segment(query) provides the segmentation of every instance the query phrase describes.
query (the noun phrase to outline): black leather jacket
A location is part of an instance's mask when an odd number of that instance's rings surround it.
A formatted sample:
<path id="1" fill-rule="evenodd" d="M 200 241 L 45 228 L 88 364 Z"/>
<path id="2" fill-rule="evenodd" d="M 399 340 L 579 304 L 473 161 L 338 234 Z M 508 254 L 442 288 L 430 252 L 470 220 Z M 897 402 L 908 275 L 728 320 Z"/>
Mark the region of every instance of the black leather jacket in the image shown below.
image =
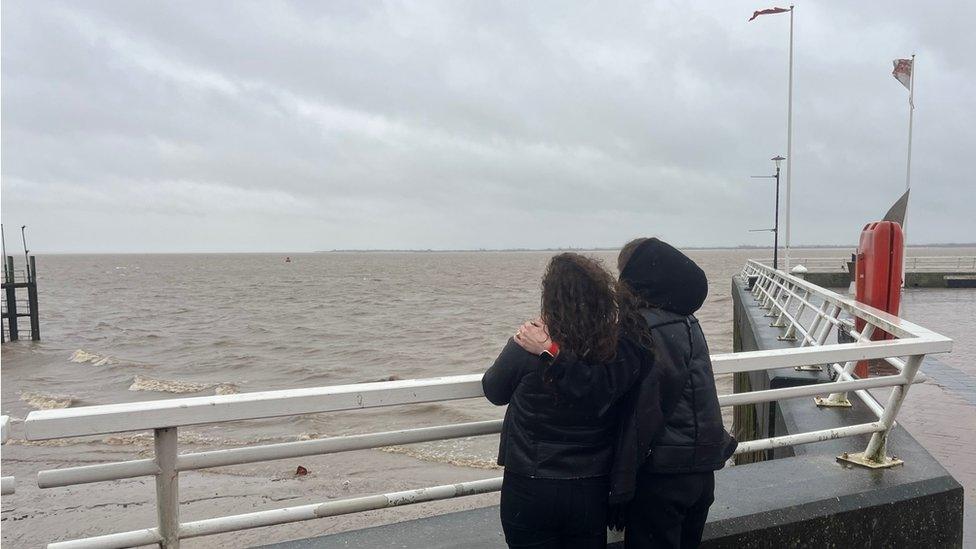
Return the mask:
<path id="1" fill-rule="evenodd" d="M 484 375 L 482 382 L 485 395 L 495 405 L 508 405 L 501 434 L 498 461 L 508 471 L 528 476 L 555 479 L 587 478 L 607 475 L 610 471 L 618 426 L 617 408 L 613 399 L 606 398 L 604 391 L 594 392 L 587 389 L 577 392 L 580 385 L 559 383 L 562 373 L 584 371 L 590 368 L 606 368 L 612 372 L 610 381 L 603 377 L 602 382 L 615 385 L 611 391 L 618 396 L 623 394 L 636 377 L 639 364 L 619 351 L 615 363 L 595 366 L 582 364 L 569 352 L 561 352 L 549 371 L 553 378 L 549 383 L 542 378 L 546 365 L 543 359 L 523 349 L 511 338 L 497 359 Z"/>

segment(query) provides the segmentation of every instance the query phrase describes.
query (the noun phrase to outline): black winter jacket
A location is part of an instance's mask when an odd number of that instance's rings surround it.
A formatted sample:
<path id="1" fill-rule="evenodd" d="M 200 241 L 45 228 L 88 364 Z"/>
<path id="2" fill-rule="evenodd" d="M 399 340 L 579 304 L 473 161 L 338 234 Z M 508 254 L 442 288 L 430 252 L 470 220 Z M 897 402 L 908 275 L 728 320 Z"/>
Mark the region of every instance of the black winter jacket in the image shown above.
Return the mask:
<path id="1" fill-rule="evenodd" d="M 688 473 L 714 471 L 722 468 L 737 446 L 736 440 L 724 430 L 707 343 L 695 314 L 704 302 L 708 291 L 707 278 L 699 266 L 678 250 L 654 237 L 638 246 L 622 270 L 620 278 L 638 294 L 643 302 L 656 306 L 642 311 L 653 336 L 655 358 L 652 368 L 643 370 L 634 391 L 628 395 L 621 421 L 611 488 L 611 502 L 624 502 L 632 498 L 637 469 L 647 462 L 645 470 L 658 473 Z"/>
<path id="2" fill-rule="evenodd" d="M 660 400 L 666 422 L 663 429 L 655 435 L 647 455 L 642 444 L 638 447 L 638 456 L 646 454 L 650 471 L 658 473 L 684 473 L 720 470 L 736 447 L 736 443 L 724 429 L 707 343 L 697 318 L 692 315 L 681 315 L 661 309 L 648 309 L 641 311 L 652 331 L 656 354 L 655 368 L 661 370 L 657 375 L 662 390 Z M 639 410 L 654 397 L 637 393 L 634 410 Z M 634 417 L 637 429 L 641 430 L 640 417 Z M 625 419 L 621 425 L 623 432 L 628 430 Z"/>
<path id="3" fill-rule="evenodd" d="M 523 349 L 511 338 L 497 359 L 484 375 L 482 382 L 485 395 L 495 405 L 508 404 L 501 433 L 498 462 L 509 471 L 527 476 L 554 479 L 588 478 L 607 475 L 610 471 L 618 426 L 616 398 L 606 398 L 607 390 L 618 397 L 623 395 L 636 377 L 640 363 L 632 357 L 629 347 L 618 350 L 617 357 L 612 364 L 584 365 L 570 352 L 562 351 L 550 367 L 551 382 L 542 379 L 547 365 L 543 359 Z M 559 382 L 566 371 L 578 372 L 590 368 L 598 368 L 612 372 L 600 379 L 605 385 L 603 391 L 577 390 L 580 386 Z"/>
<path id="4" fill-rule="evenodd" d="M 638 470 L 647 462 L 645 471 L 672 474 L 714 471 L 722 468 L 737 446 L 736 441 L 724 429 L 706 340 L 694 312 L 702 305 L 707 295 L 707 281 L 701 269 L 681 252 L 656 239 L 650 239 L 637 247 L 620 276 L 645 303 L 656 305 L 641 312 L 652 334 L 653 353 L 633 352 L 628 360 L 637 360 L 638 366 L 614 363 L 605 368 L 579 367 L 569 370 L 559 380 L 561 390 L 571 388 L 578 392 L 590 391 L 590 398 L 604 406 L 618 403 L 620 420 L 612 467 L 610 503 L 627 503 L 633 496 Z"/>

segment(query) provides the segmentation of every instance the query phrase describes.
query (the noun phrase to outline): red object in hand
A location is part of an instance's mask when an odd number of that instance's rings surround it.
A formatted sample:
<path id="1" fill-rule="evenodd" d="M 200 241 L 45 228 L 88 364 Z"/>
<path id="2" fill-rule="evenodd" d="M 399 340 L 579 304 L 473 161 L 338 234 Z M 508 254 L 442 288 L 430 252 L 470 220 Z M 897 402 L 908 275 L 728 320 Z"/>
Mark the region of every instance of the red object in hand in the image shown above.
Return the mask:
<path id="1" fill-rule="evenodd" d="M 904 237 L 901 226 L 897 223 L 889 221 L 882 221 L 867 224 L 861 234 L 857 254 L 855 272 L 855 299 L 859 302 L 895 315 L 899 315 L 903 270 Z M 861 378 L 869 377 L 868 361 L 859 361 L 855 370 L 856 375 Z M 875 340 L 894 339 L 890 334 L 876 329 L 871 339 Z M 855 327 L 859 333 L 865 328 L 865 321 L 858 318 L 855 322 Z"/>
<path id="2" fill-rule="evenodd" d="M 556 342 L 552 341 L 550 346 L 547 349 L 547 353 L 548 351 L 554 358 L 559 352 L 559 346 Z"/>

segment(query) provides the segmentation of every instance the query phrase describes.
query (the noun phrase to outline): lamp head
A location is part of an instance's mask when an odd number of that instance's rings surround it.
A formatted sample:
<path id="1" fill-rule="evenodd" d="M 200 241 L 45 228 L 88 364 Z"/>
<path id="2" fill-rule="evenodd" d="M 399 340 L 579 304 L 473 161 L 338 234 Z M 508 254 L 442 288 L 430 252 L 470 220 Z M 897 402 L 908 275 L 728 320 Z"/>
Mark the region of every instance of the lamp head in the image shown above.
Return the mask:
<path id="1" fill-rule="evenodd" d="M 785 158 L 781 156 L 777 155 L 777 156 L 772 158 L 771 160 L 775 162 L 775 166 L 778 170 L 780 167 L 781 161 L 785 160 Z"/>

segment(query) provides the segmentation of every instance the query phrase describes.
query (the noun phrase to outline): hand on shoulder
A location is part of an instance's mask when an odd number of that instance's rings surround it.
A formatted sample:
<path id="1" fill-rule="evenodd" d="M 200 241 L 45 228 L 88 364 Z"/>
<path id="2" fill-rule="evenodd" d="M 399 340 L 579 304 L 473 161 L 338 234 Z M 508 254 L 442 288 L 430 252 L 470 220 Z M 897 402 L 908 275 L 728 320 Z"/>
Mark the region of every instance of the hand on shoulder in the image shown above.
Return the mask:
<path id="1" fill-rule="evenodd" d="M 522 348 L 531 353 L 537 355 L 548 349 L 552 345 L 552 341 L 550 337 L 546 326 L 541 319 L 537 319 L 524 322 L 515 334 L 514 339 Z"/>

